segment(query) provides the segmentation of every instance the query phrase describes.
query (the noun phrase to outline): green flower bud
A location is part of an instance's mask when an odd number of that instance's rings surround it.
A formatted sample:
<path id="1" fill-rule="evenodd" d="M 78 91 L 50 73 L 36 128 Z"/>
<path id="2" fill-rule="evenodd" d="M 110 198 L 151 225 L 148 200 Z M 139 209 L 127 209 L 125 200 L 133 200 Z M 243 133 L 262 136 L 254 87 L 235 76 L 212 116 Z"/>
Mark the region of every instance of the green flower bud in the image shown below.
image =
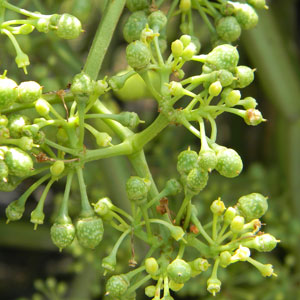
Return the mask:
<path id="1" fill-rule="evenodd" d="M 247 97 L 243 99 L 241 104 L 243 105 L 243 106 L 246 110 L 252 108 L 252 109 L 256 108 L 257 104 L 256 98 L 255 100 L 253 97 Z"/>
<path id="2" fill-rule="evenodd" d="M 61 175 L 63 172 L 65 168 L 65 165 L 63 161 L 62 160 L 58 160 L 53 163 L 54 164 L 50 167 L 50 171 L 52 175 L 52 176 L 56 177 Z"/>
<path id="3" fill-rule="evenodd" d="M 22 51 L 18 51 L 18 52 L 15 58 L 15 61 L 18 67 L 18 68 L 22 68 L 24 69 L 24 73 L 27 74 L 27 70 L 26 67 L 31 64 L 30 63 L 28 55 L 27 55 L 23 52 Z"/>
<path id="4" fill-rule="evenodd" d="M 176 97 L 177 96 L 182 96 L 184 93 L 184 89 L 181 84 L 180 82 L 173 81 L 172 80 L 168 86 L 169 90 L 171 95 Z"/>
<path id="5" fill-rule="evenodd" d="M 18 88 L 18 101 L 21 103 L 31 103 L 37 100 L 41 97 L 42 93 L 42 88 L 37 82 L 31 81 L 27 81 L 21 83 Z"/>
<path id="6" fill-rule="evenodd" d="M 237 233 L 241 232 L 244 226 L 245 222 L 245 221 L 244 217 L 240 216 L 235 216 L 232 221 L 230 225 L 230 229 L 233 233 Z"/>
<path id="7" fill-rule="evenodd" d="M 113 298 L 118 298 L 125 294 L 130 284 L 130 282 L 127 276 L 123 274 L 119 275 L 115 275 L 109 278 L 106 284 L 106 294 Z"/>
<path id="8" fill-rule="evenodd" d="M 127 0 L 126 3 L 127 8 L 131 11 L 133 12 L 146 9 L 149 8 L 150 4 L 150 1 L 148 0 Z"/>
<path id="9" fill-rule="evenodd" d="M 92 205 L 94 206 L 94 211 L 99 215 L 102 217 L 106 216 L 111 210 L 112 206 L 111 200 L 107 197 L 105 197 L 103 198 L 98 200 L 96 204 Z"/>
<path id="10" fill-rule="evenodd" d="M 236 215 L 237 213 L 236 209 L 232 207 L 228 207 L 225 212 L 223 221 L 224 221 L 225 224 L 228 225 L 230 224 Z"/>
<path id="11" fill-rule="evenodd" d="M 19 185 L 21 181 L 18 177 L 9 175 L 8 176 L 6 179 L 6 181 L 2 180 L 0 180 L 0 191 L 5 192 L 10 192 L 14 190 Z"/>
<path id="12" fill-rule="evenodd" d="M 247 247 L 252 248 L 260 252 L 269 252 L 271 251 L 276 247 L 278 242 L 279 242 L 275 237 L 269 234 L 264 234 L 256 236 L 254 239 L 253 239 L 243 242 L 242 244 Z"/>
<path id="13" fill-rule="evenodd" d="M 36 230 L 38 225 L 40 225 L 44 223 L 45 214 L 43 212 L 39 207 L 35 208 L 31 213 L 30 222 L 34 224 L 34 230 Z"/>
<path id="14" fill-rule="evenodd" d="M 180 290 L 184 287 L 184 283 L 178 283 L 172 280 L 170 280 L 169 283 L 169 287 L 171 290 L 176 291 L 176 292 Z"/>
<path id="15" fill-rule="evenodd" d="M 22 150 L 27 151 L 31 150 L 33 146 L 33 139 L 25 136 L 24 136 L 20 138 L 19 142 L 19 146 Z"/>
<path id="16" fill-rule="evenodd" d="M 217 214 L 218 216 L 222 215 L 225 209 L 225 205 L 223 201 L 220 200 L 220 198 L 214 201 L 213 202 L 210 207 L 210 211 L 211 210 L 213 214 Z"/>
<path id="17" fill-rule="evenodd" d="M 147 273 L 151 275 L 155 275 L 157 272 L 159 268 L 158 264 L 155 258 L 154 257 L 150 257 L 145 260 L 145 268 Z"/>
<path id="18" fill-rule="evenodd" d="M 246 195 L 239 198 L 237 205 L 239 210 L 244 217 L 245 217 L 247 221 L 250 221 L 254 219 L 258 219 L 262 217 L 266 212 L 268 208 L 267 198 L 262 195 L 258 193 L 252 193 L 247 195 Z"/>
<path id="19" fill-rule="evenodd" d="M 66 130 L 63 128 L 59 128 L 56 134 L 56 136 L 58 143 L 65 145 L 67 144 L 69 140 Z"/>
<path id="20" fill-rule="evenodd" d="M 241 33 L 241 27 L 238 22 L 236 18 L 232 16 L 222 17 L 217 23 L 216 28 L 217 33 L 224 41 L 228 42 L 232 42 L 236 40 L 240 37 Z"/>
<path id="21" fill-rule="evenodd" d="M 264 120 L 260 111 L 256 109 L 250 108 L 251 109 L 247 109 L 245 113 L 244 120 L 247 125 L 255 126 L 259 124 L 263 121 L 265 121 L 265 118 Z"/>
<path id="22" fill-rule="evenodd" d="M 19 138 L 22 136 L 23 130 L 25 126 L 30 124 L 29 118 L 26 116 L 17 114 L 13 114 L 9 116 L 8 123 L 8 127 L 10 134 L 11 137 L 14 138 Z"/>
<path id="23" fill-rule="evenodd" d="M 155 296 L 156 288 L 156 286 L 152 285 L 148 286 L 145 288 L 145 294 L 147 297 L 151 297 L 151 298 Z"/>
<path id="24" fill-rule="evenodd" d="M 174 196 L 182 192 L 182 188 L 181 184 L 175 179 L 173 178 L 169 180 L 168 180 L 164 189 L 168 197 L 169 195 Z"/>
<path id="25" fill-rule="evenodd" d="M 251 254 L 250 249 L 241 245 L 240 245 L 238 249 L 236 250 L 234 254 L 231 258 L 231 261 L 234 262 L 238 260 L 242 261 L 246 261 L 250 256 Z"/>
<path id="26" fill-rule="evenodd" d="M 197 194 L 202 190 L 204 189 L 207 183 L 208 179 L 208 172 L 202 169 L 203 168 L 196 167 L 190 171 L 187 177 L 187 181 L 186 181 L 188 189 L 192 192 Z"/>
<path id="27" fill-rule="evenodd" d="M 167 23 L 167 18 L 163 12 L 159 10 L 152 12 L 148 17 L 148 21 L 150 28 L 154 29 L 155 32 L 155 28 L 158 31 L 162 30 L 166 25 Z"/>
<path id="28" fill-rule="evenodd" d="M 253 263 L 255 267 L 259 270 L 262 275 L 262 276 L 267 277 L 269 277 L 273 275 L 276 277 L 277 276 L 274 272 L 273 267 L 271 264 L 263 264 L 256 262 L 258 264 L 255 264 Z"/>
<path id="29" fill-rule="evenodd" d="M 171 225 L 170 227 L 169 225 L 169 229 L 172 237 L 173 238 L 177 241 L 181 240 L 185 234 L 185 233 L 181 227 L 179 226 L 175 226 Z"/>
<path id="30" fill-rule="evenodd" d="M 188 174 L 191 170 L 197 166 L 198 159 L 198 155 L 197 152 L 190 150 L 184 150 L 186 151 L 182 151 L 178 156 L 177 161 L 177 169 L 180 174 Z"/>
<path id="31" fill-rule="evenodd" d="M 132 129 L 138 126 L 141 122 L 137 113 L 133 112 L 121 112 L 119 115 L 118 122 L 119 122 L 124 126 L 128 127 Z"/>
<path id="32" fill-rule="evenodd" d="M 101 241 L 103 236 L 104 229 L 103 228 L 103 223 L 101 219 L 101 218 L 94 216 L 86 218 L 80 218 L 76 223 L 76 236 L 80 245 L 81 245 L 86 248 L 90 248 L 92 249 L 96 247 Z"/>
<path id="33" fill-rule="evenodd" d="M 12 202 L 7 206 L 5 211 L 7 219 L 7 223 L 9 221 L 16 221 L 21 219 L 25 210 L 25 206 L 22 204 L 20 204 L 18 200 L 16 200 Z"/>
<path id="34" fill-rule="evenodd" d="M 168 265 L 167 269 L 167 273 L 170 279 L 177 283 L 182 284 L 186 282 L 190 279 L 192 270 L 191 269 L 190 265 L 188 263 L 181 259 L 175 259 L 172 263 Z"/>
<path id="35" fill-rule="evenodd" d="M 225 69 L 226 70 L 233 71 L 236 67 L 238 63 L 239 58 L 239 54 L 236 48 L 237 47 L 232 46 L 228 44 L 224 44 L 214 48 L 209 54 L 205 56 L 204 61 L 208 66 L 215 70 Z"/>
<path id="36" fill-rule="evenodd" d="M 50 110 L 50 108 L 48 102 L 42 98 L 39 98 L 35 104 L 35 108 L 39 115 L 44 116 L 48 115 L 48 114 Z"/>
<path id="37" fill-rule="evenodd" d="M 188 263 L 191 267 L 192 271 L 193 274 L 193 272 L 197 273 L 197 275 L 201 273 L 202 272 L 206 271 L 209 267 L 210 265 L 206 259 L 200 258 L 198 258 Z"/>
<path id="38" fill-rule="evenodd" d="M 8 118 L 4 115 L 0 115 L 0 126 L 7 126 L 8 124 Z M 0 83 L 1 85 L 1 81 L 0 79 Z"/>
<path id="39" fill-rule="evenodd" d="M 123 30 L 123 35 L 125 40 L 129 43 L 130 43 L 136 40 L 139 40 L 142 32 L 144 28 L 145 28 L 148 21 L 147 17 L 144 11 L 136 11 L 130 15 L 125 24 Z"/>
<path id="40" fill-rule="evenodd" d="M 108 133 L 104 132 L 97 132 L 96 137 L 96 142 L 99 147 L 105 147 L 109 146 L 112 139 L 112 138 Z"/>
<path id="41" fill-rule="evenodd" d="M 244 3 L 236 3 L 235 6 L 235 16 L 242 29 L 247 30 L 254 28 L 257 25 L 258 21 L 258 16 L 256 12 L 252 6 L 248 4 Z"/>
<path id="42" fill-rule="evenodd" d="M 220 8 L 220 11 L 222 15 L 229 16 L 233 14 L 235 10 L 234 5 L 232 3 L 228 2 L 227 2 L 223 4 L 222 4 Z"/>
<path id="43" fill-rule="evenodd" d="M 232 257 L 231 253 L 228 251 L 223 251 L 222 253 L 221 251 L 219 258 L 220 256 L 220 265 L 222 268 L 226 268 L 230 263 L 232 263 L 231 257 Z"/>
<path id="44" fill-rule="evenodd" d="M 208 91 L 210 95 L 215 97 L 219 95 L 221 93 L 222 89 L 222 85 L 221 85 L 220 81 L 217 81 L 213 83 L 209 86 L 209 90 Z"/>
<path id="45" fill-rule="evenodd" d="M 181 56 L 183 52 L 184 47 L 182 42 L 178 39 L 173 42 L 172 42 L 171 46 L 171 50 L 174 57 L 176 58 Z"/>
<path id="46" fill-rule="evenodd" d="M 226 70 L 219 70 L 217 76 L 217 77 L 220 82 L 223 88 L 224 87 L 231 85 L 233 82 L 234 78 L 232 73 Z"/>
<path id="47" fill-rule="evenodd" d="M 95 87 L 95 83 L 88 75 L 83 72 L 80 73 L 75 75 L 72 82 L 71 88 L 71 92 L 75 95 L 88 95 L 93 93 Z"/>
<path id="48" fill-rule="evenodd" d="M 0 160 L 0 181 L 4 180 L 3 179 L 8 177 L 9 171 L 8 167 L 5 162 L 1 159 Z"/>
<path id="49" fill-rule="evenodd" d="M 215 151 L 211 149 L 204 149 L 206 150 L 201 150 L 199 154 L 199 159 L 198 161 L 199 167 L 210 172 L 212 170 L 216 167 L 217 161 L 217 157 Z"/>
<path id="50" fill-rule="evenodd" d="M 61 250 L 66 247 L 70 245 L 73 241 L 75 236 L 75 228 L 71 220 L 68 220 L 64 222 L 55 222 L 51 227 L 50 232 L 51 238 L 54 244 Z"/>
<path id="51" fill-rule="evenodd" d="M 36 28 L 39 32 L 48 33 L 50 29 L 50 18 L 46 18 L 42 17 L 44 18 L 40 18 L 36 20 L 35 28 L 36 26 Z"/>
<path id="52" fill-rule="evenodd" d="M 18 148 L 9 148 L 7 152 L 5 154 L 5 162 L 7 165 L 9 169 L 9 174 L 21 177 L 25 177 L 29 175 L 31 172 L 33 168 L 33 162 L 31 158 L 27 153 L 22 150 Z"/>
<path id="53" fill-rule="evenodd" d="M 197 49 L 195 44 L 193 43 L 191 43 L 185 47 L 182 54 L 182 58 L 184 61 L 188 61 L 192 59 L 195 54 L 197 53 Z"/>
<path id="54" fill-rule="evenodd" d="M 236 151 L 232 149 L 227 148 L 223 148 L 217 152 L 217 162 L 216 169 L 221 175 L 226 177 L 231 178 L 238 176 L 242 170 L 243 166 L 242 160 Z"/>
<path id="55" fill-rule="evenodd" d="M 117 261 L 116 262 L 116 257 L 115 253 L 110 253 L 112 254 L 108 256 L 103 258 L 102 261 L 102 266 L 106 271 L 113 272 L 115 269 Z"/>
<path id="56" fill-rule="evenodd" d="M 237 67 L 235 72 L 237 79 L 237 86 L 238 88 L 242 88 L 246 87 L 252 83 L 254 79 L 254 70 L 246 66 L 242 66 L 242 65 Z"/>
<path id="57" fill-rule="evenodd" d="M 151 182 L 147 179 L 142 178 L 135 176 L 131 176 L 128 180 L 126 184 L 126 190 L 128 198 L 131 201 L 136 201 L 138 202 L 143 201 L 147 199 L 147 195 L 150 188 Z"/>
<path id="58" fill-rule="evenodd" d="M 220 292 L 221 286 L 221 281 L 219 279 L 215 278 L 209 278 L 207 281 L 207 291 L 210 292 L 214 297 L 216 293 Z"/>
<path id="59" fill-rule="evenodd" d="M 58 20 L 56 33 L 58 37 L 65 39 L 74 39 L 78 37 L 81 33 L 82 32 L 82 28 L 81 23 L 76 17 L 66 13 L 60 16 L 59 20 Z"/>
<path id="60" fill-rule="evenodd" d="M 248 0 L 246 1 L 256 9 L 266 9 L 268 8 L 266 4 L 266 0 Z"/>
<path id="61" fill-rule="evenodd" d="M 184 48 L 188 46 L 191 42 L 191 36 L 189 35 L 182 35 L 180 38 L 180 40 L 183 44 Z"/>
<path id="62" fill-rule="evenodd" d="M 187 13 L 191 8 L 191 0 L 181 0 L 180 3 L 179 8 L 183 13 Z"/>
<path id="63" fill-rule="evenodd" d="M 238 103 L 241 98 L 241 94 L 239 90 L 233 90 L 226 96 L 225 100 L 225 104 L 230 107 L 232 107 L 238 104 Z"/>
<path id="64" fill-rule="evenodd" d="M 17 99 L 18 92 L 17 91 L 17 87 L 18 87 L 15 81 L 12 80 L 7 78 L 0 78 L 0 110 L 3 109 L 10 107 Z"/>
<path id="65" fill-rule="evenodd" d="M 136 41 L 129 44 L 126 49 L 126 55 L 127 61 L 130 66 L 135 69 L 142 69 L 146 67 L 150 62 L 151 58 L 151 54 L 150 51 L 146 45 L 140 41 Z"/>

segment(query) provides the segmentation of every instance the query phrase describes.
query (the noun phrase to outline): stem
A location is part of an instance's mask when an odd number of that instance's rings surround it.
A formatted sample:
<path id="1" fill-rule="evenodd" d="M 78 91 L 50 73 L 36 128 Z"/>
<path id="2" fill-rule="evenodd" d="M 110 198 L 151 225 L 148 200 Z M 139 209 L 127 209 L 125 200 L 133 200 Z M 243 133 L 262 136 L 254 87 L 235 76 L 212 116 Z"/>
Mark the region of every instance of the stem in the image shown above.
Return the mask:
<path id="1" fill-rule="evenodd" d="M 133 292 L 138 288 L 151 279 L 151 275 L 149 274 L 146 276 L 138 282 L 133 285 L 127 290 L 127 294 L 129 295 Z"/>
<path id="2" fill-rule="evenodd" d="M 214 245 L 214 242 L 208 234 L 207 234 L 202 225 L 196 216 L 192 213 L 191 218 L 192 221 L 199 231 L 202 236 L 206 239 L 208 243 L 212 245 L 213 243 Z"/>
<path id="3" fill-rule="evenodd" d="M 133 220 L 132 216 L 131 216 L 126 212 L 122 209 L 114 205 L 113 205 L 111 209 L 116 212 L 123 215 L 124 216 L 132 222 Z"/>
<path id="4" fill-rule="evenodd" d="M 108 49 L 110 43 L 117 24 L 126 2 L 126 0 L 115 0 L 113 1 L 108 1 L 107 5 L 104 12 L 92 45 L 85 64 L 83 71 L 93 79 L 96 80 L 99 72 L 101 68 L 105 55 Z"/>
<path id="5" fill-rule="evenodd" d="M 208 18 L 200 4 L 199 4 L 197 0 L 195 1 L 193 1 L 193 3 L 196 7 L 204 22 L 208 27 L 208 28 L 212 35 L 216 34 L 216 30 L 215 29 Z"/>
<path id="6" fill-rule="evenodd" d="M 84 142 L 84 119 L 86 103 L 85 102 L 86 99 L 76 99 L 77 101 L 77 110 L 79 121 L 79 145 L 82 149 L 83 148 Z"/>
<path id="7" fill-rule="evenodd" d="M 7 8 L 8 9 L 23 15 L 34 18 L 39 18 L 44 16 L 44 15 L 37 13 L 33 13 L 24 9 L 22 9 L 7 2 L 8 1 L 3 1 L 2 3 L 3 7 Z"/>
<path id="8" fill-rule="evenodd" d="M 89 217 L 94 215 L 94 212 L 89 202 L 87 194 L 86 187 L 84 180 L 83 173 L 81 166 L 77 166 L 79 167 L 76 167 L 76 171 L 78 179 L 81 197 L 81 211 L 80 216 L 83 217 Z"/>
<path id="9" fill-rule="evenodd" d="M 213 214 L 213 218 L 212 231 L 212 237 L 215 242 L 217 238 L 217 228 L 218 220 L 218 216 L 217 214 Z"/>
<path id="10" fill-rule="evenodd" d="M 76 156 L 78 155 L 78 151 L 64 146 L 58 144 L 46 138 L 45 139 L 45 143 L 50 146 L 57 149 L 70 154 Z"/>
<path id="11" fill-rule="evenodd" d="M 176 220 L 176 225 L 179 225 L 180 223 L 181 218 L 187 205 L 191 202 L 192 195 L 190 193 L 186 193 L 185 196 L 184 201 L 183 201 L 179 210 L 176 217 L 175 222 Z"/>

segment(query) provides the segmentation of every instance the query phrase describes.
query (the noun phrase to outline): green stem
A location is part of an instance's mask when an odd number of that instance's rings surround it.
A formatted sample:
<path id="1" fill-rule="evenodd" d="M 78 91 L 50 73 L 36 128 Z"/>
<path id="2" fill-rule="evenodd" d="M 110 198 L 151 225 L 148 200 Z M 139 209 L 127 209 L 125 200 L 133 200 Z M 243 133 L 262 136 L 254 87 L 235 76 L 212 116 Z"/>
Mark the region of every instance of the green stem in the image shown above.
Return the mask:
<path id="1" fill-rule="evenodd" d="M 217 227 L 219 216 L 217 214 L 213 214 L 213 218 L 212 231 L 212 237 L 215 242 L 217 238 Z"/>
<path id="2" fill-rule="evenodd" d="M 129 295 L 141 286 L 151 279 L 151 275 L 149 274 L 142 279 L 133 285 L 127 290 L 127 294 Z"/>
<path id="3" fill-rule="evenodd" d="M 214 241 L 211 238 L 206 232 L 202 225 L 198 219 L 195 215 L 195 214 L 192 213 L 191 218 L 192 221 L 199 231 L 202 236 L 206 239 L 208 243 L 212 245 L 213 243 L 214 245 Z"/>
<path id="4" fill-rule="evenodd" d="M 149 220 L 148 212 L 146 207 L 143 205 L 141 205 L 140 208 L 142 212 L 143 218 L 144 218 L 147 232 L 148 237 L 151 241 L 153 235 L 152 233 L 151 226 Z"/>
<path id="5" fill-rule="evenodd" d="M 81 209 L 80 216 L 83 217 L 89 217 L 94 215 L 94 212 L 89 202 L 87 193 L 86 186 L 84 180 L 82 168 L 83 167 L 80 166 L 76 167 L 76 172 L 77 174 L 80 191 L 81 197 Z"/>
<path id="6" fill-rule="evenodd" d="M 112 1 L 108 1 L 106 8 L 104 12 L 92 45 L 85 64 L 83 71 L 93 79 L 96 80 L 99 72 L 101 68 L 105 55 L 107 51 L 117 24 L 126 2 L 126 0 L 116 0 Z"/>
<path id="7" fill-rule="evenodd" d="M 133 221 L 132 215 L 131 217 L 127 212 L 126 212 L 122 209 L 114 205 L 113 205 L 111 209 L 116 212 L 123 215 L 125 217 L 131 221 Z"/>
<path id="8" fill-rule="evenodd" d="M 193 3 L 196 7 L 196 8 L 198 11 L 204 22 L 208 27 L 208 28 L 212 35 L 216 34 L 216 30 L 215 29 L 208 18 L 206 14 L 201 6 L 198 2 L 198 0 L 194 0 Z"/>
<path id="9" fill-rule="evenodd" d="M 175 220 L 177 225 L 179 225 L 183 214 L 185 210 L 187 205 L 191 202 L 192 196 L 190 193 L 186 193 L 185 196 L 184 201 L 182 203 L 180 208 L 178 212 Z"/>
<path id="10" fill-rule="evenodd" d="M 46 138 L 45 139 L 45 143 L 50 146 L 57 149 L 70 154 L 76 156 L 78 155 L 78 151 L 64 146 L 58 144 Z"/>
<path id="11" fill-rule="evenodd" d="M 85 100 L 87 99 L 78 99 L 80 98 L 76 99 L 77 105 L 77 110 L 79 121 L 79 147 L 82 148 L 83 148 L 84 144 L 84 124 L 85 124 L 84 120 L 86 103 Z"/>
<path id="12" fill-rule="evenodd" d="M 33 13 L 24 9 L 22 9 L 7 2 L 8 1 L 3 1 L 2 3 L 3 7 L 7 8 L 8 9 L 23 15 L 33 18 L 39 18 L 44 16 L 44 15 L 37 13 Z"/>

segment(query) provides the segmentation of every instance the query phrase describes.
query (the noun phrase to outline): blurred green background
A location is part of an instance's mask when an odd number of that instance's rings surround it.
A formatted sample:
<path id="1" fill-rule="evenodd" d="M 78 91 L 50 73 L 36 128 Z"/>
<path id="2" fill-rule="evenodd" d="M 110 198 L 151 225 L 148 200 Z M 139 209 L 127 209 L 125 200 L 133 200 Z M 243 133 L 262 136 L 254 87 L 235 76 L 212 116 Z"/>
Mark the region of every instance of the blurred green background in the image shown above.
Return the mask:
<path id="1" fill-rule="evenodd" d="M 252 266 L 245 264 L 237 264 L 220 273 L 222 292 L 214 299 L 255 300 L 287 300 L 300 299 L 300 92 L 300 2 L 295 0 L 274 0 L 268 2 L 270 9 L 260 13 L 260 21 L 256 29 L 243 33 L 239 43 L 240 63 L 257 69 L 255 82 L 243 91 L 243 95 L 256 97 L 264 117 L 269 121 L 257 127 L 247 127 L 240 119 L 230 115 L 222 116 L 218 121 L 218 143 L 236 149 L 243 159 L 245 167 L 242 175 L 234 179 L 226 179 L 215 174 L 211 176 L 208 186 L 199 197 L 198 205 L 205 220 L 205 214 L 210 202 L 220 196 L 227 205 L 234 204 L 241 195 L 253 192 L 259 192 L 269 196 L 269 210 L 263 220 L 267 223 L 266 230 L 282 241 L 272 253 L 254 255 L 262 261 L 273 264 L 278 277 L 264 279 Z M 4 208 L 35 180 L 30 178 L 13 192 L 0 194 L 0 299 L 8 300 L 17 299 L 60 299 L 79 300 L 100 299 L 104 291 L 105 278 L 101 274 L 101 258 L 109 253 L 118 234 L 107 227 L 103 244 L 95 251 L 85 251 L 76 244 L 61 254 L 52 243 L 49 232 L 51 218 L 35 232 L 29 221 L 30 212 L 39 197 L 40 189 L 31 197 L 23 220 L 6 226 Z M 85 32 L 79 39 L 70 42 L 58 40 L 54 35 L 37 33 L 19 38 L 20 45 L 30 58 L 29 75 L 25 75 L 14 65 L 14 52 L 7 38 L 0 35 L 0 55 L 1 71 L 8 69 L 8 76 L 19 82 L 30 79 L 38 81 L 46 92 L 66 88 L 73 75 L 81 70 L 105 6 L 106 0 L 67 0 L 63 1 L 47 0 L 15 1 L 18 5 L 33 11 L 37 10 L 45 13 L 68 12 L 75 15 L 82 21 Z M 190 146 L 195 149 L 199 148 L 199 141 L 187 133 L 184 128 L 169 126 L 159 137 L 146 147 L 146 154 L 153 175 L 159 187 L 163 186 L 166 179 L 176 174 L 176 158 L 179 152 Z M 129 163 L 125 158 L 115 158 L 88 165 L 85 170 L 90 198 L 96 200 L 106 195 L 126 209 L 124 185 L 126 180 L 132 173 Z M 102 75 L 110 75 L 127 67 L 124 52 L 126 44 L 122 36 L 122 26 L 127 16 L 125 11 L 106 57 Z M 148 99 L 132 102 L 123 102 L 115 95 L 111 94 L 103 99 L 112 110 L 124 110 L 135 111 L 148 125 L 158 113 L 154 100 Z M 206 278 L 200 276 L 187 283 L 185 288 L 179 292 L 176 299 L 212 299 L 206 292 Z M 59 181 L 48 196 L 45 208 L 49 216 L 53 215 L 62 195 L 64 185 Z M 203 45 L 202 54 L 211 49 L 208 32 L 199 19 L 199 37 Z M 119 257 L 119 272 L 128 270 L 129 245 L 125 243 Z M 79 210 L 77 188 L 74 184 L 71 200 L 73 204 L 71 213 L 74 217 Z M 201 66 L 188 65 L 186 73 L 199 74 Z M 175 25 L 169 29 L 170 42 L 179 33 Z M 137 259 L 142 258 L 145 246 L 139 244 Z M 48 291 L 48 298 L 41 296 L 40 290 Z M 142 292 L 137 299 L 145 299 Z M 17 17 L 12 12 L 9 18 Z"/>

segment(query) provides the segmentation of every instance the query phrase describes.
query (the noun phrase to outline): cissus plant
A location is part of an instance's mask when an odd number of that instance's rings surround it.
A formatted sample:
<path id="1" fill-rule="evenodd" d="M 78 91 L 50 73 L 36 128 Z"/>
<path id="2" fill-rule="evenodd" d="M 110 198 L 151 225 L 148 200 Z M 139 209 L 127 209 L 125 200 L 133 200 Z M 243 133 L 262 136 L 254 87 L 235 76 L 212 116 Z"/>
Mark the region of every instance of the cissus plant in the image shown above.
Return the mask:
<path id="1" fill-rule="evenodd" d="M 107 2 L 105 14 L 96 34 L 82 71 L 70 78 L 71 87 L 62 93 L 43 93 L 43 85 L 29 79 L 18 84 L 9 77 L 9 71 L 4 71 L 0 81 L 0 191 L 11 191 L 25 179 L 38 175 L 38 179 L 17 199 L 11 202 L 6 209 L 7 222 L 21 220 L 29 196 L 42 184 L 46 184 L 36 207 L 32 210 L 30 220 L 35 227 L 44 223 L 45 215 L 44 209 L 46 197 L 53 184 L 66 178 L 64 194 L 50 232 L 53 243 L 61 250 L 77 242 L 84 248 L 100 248 L 106 229 L 112 228 L 120 234 L 109 255 L 100 261 L 106 273 L 116 272 L 118 265 L 117 253 L 123 242 L 131 236 L 148 245 L 149 250 L 144 260 L 131 262 L 136 267 L 128 273 L 111 275 L 106 284 L 106 295 L 112 299 L 136 299 L 136 291 L 145 286 L 145 295 L 153 299 L 173 300 L 172 293 L 184 289 L 186 284 L 195 277 L 206 276 L 206 288 L 213 296 L 221 291 L 222 282 L 218 274 L 219 270 L 241 261 L 250 263 L 265 277 L 276 276 L 271 264 L 264 264 L 251 257 L 251 251 L 268 252 L 274 249 L 279 241 L 272 235 L 261 231 L 261 219 L 268 209 L 267 197 L 257 192 L 240 197 L 235 205 L 227 207 L 221 198 L 213 199 L 205 211 L 212 216 L 210 222 L 204 226 L 194 200 L 206 187 L 213 172 L 228 178 L 235 178 L 243 171 L 242 159 L 236 150 L 217 144 L 218 131 L 216 119 L 225 112 L 239 116 L 247 125 L 255 126 L 265 121 L 254 98 L 242 96 L 242 89 L 250 85 L 254 79 L 254 70 L 247 66 L 239 65 L 239 53 L 237 47 L 231 44 L 239 38 L 243 30 L 252 29 L 258 22 L 257 9 L 267 8 L 265 1 L 199 1 L 195 0 L 167 1 L 155 1 L 117 0 Z M 0 3 L 0 32 L 9 38 L 15 49 L 17 66 L 27 74 L 29 59 L 16 40 L 15 35 L 27 35 L 36 29 L 41 34 L 54 33 L 59 39 L 77 39 L 83 31 L 79 19 L 68 13 L 48 15 L 29 11 L 3 0 Z M 177 162 L 169 162 L 177 165 L 178 174 L 166 181 L 164 187 L 159 192 L 145 157 L 144 147 L 169 125 L 174 123 L 182 126 L 201 141 L 199 149 L 186 149 L 177 154 Z M 127 180 L 125 188 L 130 211 L 126 211 L 109 198 L 90 199 L 84 171 L 84 165 L 117 156 L 127 156 L 134 170 Z M 158 114 L 155 120 L 138 132 L 134 131 L 142 121 L 136 112 L 111 112 L 105 105 L 103 99 L 112 92 L 119 93 L 134 76 L 141 79 L 158 106 Z M 129 12 L 123 28 L 124 39 L 128 44 L 124 52 L 129 68 L 122 73 L 112 74 L 99 78 L 103 60 L 121 13 L 126 6 Z M 202 52 L 199 37 L 195 36 L 194 25 L 195 12 L 200 15 L 211 33 L 213 48 L 207 53 Z M 80 212 L 73 220 L 69 213 L 73 182 L 79 186 L 80 200 Z M 180 34 L 168 45 L 168 25 L 176 15 L 180 15 Z M 190 64 L 202 67 L 199 74 L 185 74 L 185 67 Z M 25 19 L 6 20 L 7 10 L 23 15 Z M 172 212 L 167 202 L 180 199 L 178 210 Z M 108 127 L 98 127 L 92 120 L 103 120 Z M 87 131 L 94 140 L 93 147 L 88 144 Z M 24 113 L 30 109 L 34 110 L 33 118 Z M 192 256 L 186 255 L 190 248 L 195 249 Z"/>

